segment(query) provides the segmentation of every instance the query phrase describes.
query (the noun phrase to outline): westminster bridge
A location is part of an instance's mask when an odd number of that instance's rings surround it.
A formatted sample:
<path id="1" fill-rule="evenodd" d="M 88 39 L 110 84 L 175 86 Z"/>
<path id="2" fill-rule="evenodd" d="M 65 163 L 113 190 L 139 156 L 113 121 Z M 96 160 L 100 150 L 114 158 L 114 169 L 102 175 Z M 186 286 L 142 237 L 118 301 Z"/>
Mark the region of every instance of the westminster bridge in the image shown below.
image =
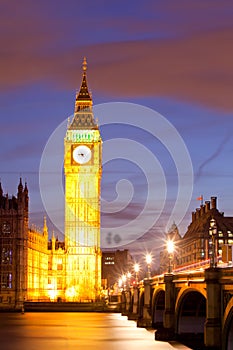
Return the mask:
<path id="1" fill-rule="evenodd" d="M 129 319 L 133 319 L 137 321 L 138 327 L 152 327 L 156 329 L 155 334 L 155 339 L 167 341 L 175 339 L 181 340 L 183 339 L 192 343 L 196 339 L 200 339 L 205 349 L 215 349 L 228 350 L 233 349 L 233 268 L 220 268 L 214 267 L 201 270 L 191 270 L 180 272 L 168 273 L 150 278 L 146 278 L 139 282 L 137 286 L 131 287 L 122 291 L 122 314 L 127 315 Z"/>

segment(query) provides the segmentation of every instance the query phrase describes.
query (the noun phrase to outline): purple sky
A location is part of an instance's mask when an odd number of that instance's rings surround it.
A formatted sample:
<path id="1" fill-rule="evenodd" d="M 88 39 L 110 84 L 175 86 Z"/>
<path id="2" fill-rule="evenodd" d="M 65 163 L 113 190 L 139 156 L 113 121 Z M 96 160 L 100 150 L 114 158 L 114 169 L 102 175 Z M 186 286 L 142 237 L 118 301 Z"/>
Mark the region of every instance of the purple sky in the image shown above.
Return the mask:
<path id="1" fill-rule="evenodd" d="M 75 0 L 7 1 L 1 0 L 0 5 L 0 113 L 1 123 L 0 174 L 4 192 L 15 194 L 20 174 L 28 183 L 30 198 L 31 221 L 41 226 L 45 212 L 40 198 L 38 173 L 41 156 L 46 142 L 56 127 L 73 113 L 75 92 L 80 86 L 82 58 L 88 56 L 88 83 L 93 95 L 94 104 L 117 101 L 136 103 L 154 109 L 172 123 L 183 139 L 191 156 L 194 173 L 194 183 L 192 199 L 185 218 L 180 224 L 180 234 L 184 234 L 191 217 L 191 213 L 199 204 L 195 199 L 202 193 L 206 201 L 213 195 L 217 195 L 219 209 L 227 215 L 233 215 L 232 197 L 233 153 L 233 4 L 227 0 L 177 0 L 137 1 L 132 2 L 118 1 L 83 1 Z M 156 155 L 165 173 L 167 185 L 167 194 L 164 216 L 157 225 L 142 239 L 130 246 L 137 253 L 153 248 L 157 249 L 159 244 L 157 238 L 162 236 L 166 226 L 166 217 L 173 207 L 177 193 L 177 176 L 175 167 L 167 153 L 159 143 L 133 128 L 125 129 L 102 128 L 103 140 L 115 137 L 136 138 Z M 121 214 L 103 215 L 103 226 L 110 220 L 117 226 L 120 221 L 130 220 L 141 210 L 145 196 L 145 176 L 130 163 L 116 162 L 115 166 L 104 166 L 103 194 L 106 199 L 115 199 L 115 182 L 122 178 L 128 178 L 135 187 L 133 202 Z"/>

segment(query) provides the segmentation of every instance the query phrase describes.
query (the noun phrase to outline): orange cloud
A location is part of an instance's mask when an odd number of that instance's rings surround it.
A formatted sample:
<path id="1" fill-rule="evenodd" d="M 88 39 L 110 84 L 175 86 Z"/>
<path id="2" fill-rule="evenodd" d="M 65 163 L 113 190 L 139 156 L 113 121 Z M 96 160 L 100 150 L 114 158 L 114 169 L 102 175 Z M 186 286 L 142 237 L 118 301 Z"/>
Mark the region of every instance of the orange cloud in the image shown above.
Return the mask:
<path id="1" fill-rule="evenodd" d="M 89 65 L 89 85 L 96 94 L 101 94 L 116 98 L 153 97 L 163 96 L 218 108 L 229 112 L 233 110 L 232 90 L 233 86 L 233 71 L 232 67 L 233 57 L 233 27 L 229 25 L 229 16 L 225 18 L 228 3 L 223 1 L 214 7 L 214 11 L 197 1 L 189 3 L 189 7 L 184 0 L 177 0 L 174 6 L 159 3 L 160 11 L 165 12 L 171 17 L 171 23 L 164 24 L 160 18 L 153 26 L 153 21 L 143 17 L 138 20 L 129 16 L 119 19 L 126 34 L 132 34 L 132 27 L 137 33 L 133 40 L 122 40 L 122 35 L 118 36 L 118 41 L 111 42 L 111 35 L 105 37 L 97 44 L 84 45 L 81 39 L 75 42 L 73 46 L 67 43 L 73 23 L 65 25 L 64 18 L 59 20 L 56 16 L 50 18 L 40 11 L 36 4 L 32 6 L 30 1 L 24 0 L 24 6 L 19 6 L 13 9 L 10 18 L 3 12 L 0 18 L 3 29 L 0 41 L 0 77 L 0 90 L 3 91 L 36 83 L 52 84 L 59 89 L 79 87 L 81 62 L 84 55 L 88 57 Z M 103 22 L 98 21 L 98 28 L 92 27 L 91 18 L 88 22 L 90 27 L 88 33 L 94 35 L 97 29 L 102 32 L 107 31 L 111 23 L 113 16 L 109 15 Z M 175 35 L 163 38 L 157 35 L 160 31 L 170 33 L 174 30 Z M 143 36 L 144 31 L 151 34 L 152 39 L 144 40 L 138 38 Z M 114 30 L 119 30 L 117 16 L 112 21 Z M 148 10 L 155 11 L 152 2 L 147 2 Z M 214 21 L 219 11 L 222 16 L 218 21 Z M 211 26 L 208 21 L 207 13 L 211 14 Z M 195 28 L 194 23 L 200 13 L 197 24 L 199 28 Z M 81 36 L 80 32 L 81 28 L 77 26 L 77 36 Z M 220 10 L 222 5 L 225 10 L 225 16 Z M 81 20 L 82 31 L 85 23 Z M 8 4 L 8 14 L 11 9 Z M 179 16 L 175 10 L 179 10 Z"/>
<path id="2" fill-rule="evenodd" d="M 182 39 L 158 41 L 154 40 L 143 42 L 134 42 L 100 45 L 95 47 L 89 48 L 87 54 L 93 62 L 98 62 L 90 76 L 93 90 L 99 89 L 104 93 L 108 92 L 110 94 L 124 97 L 167 96 L 222 109 L 233 110 L 233 101 L 232 97 L 233 81 L 233 71 L 232 67 L 233 57 L 233 46 L 229 44 L 233 41 L 233 28 L 220 31 L 214 31 L 203 34 L 200 33 L 188 38 Z M 102 57 L 104 62 L 101 63 L 99 57 Z"/>

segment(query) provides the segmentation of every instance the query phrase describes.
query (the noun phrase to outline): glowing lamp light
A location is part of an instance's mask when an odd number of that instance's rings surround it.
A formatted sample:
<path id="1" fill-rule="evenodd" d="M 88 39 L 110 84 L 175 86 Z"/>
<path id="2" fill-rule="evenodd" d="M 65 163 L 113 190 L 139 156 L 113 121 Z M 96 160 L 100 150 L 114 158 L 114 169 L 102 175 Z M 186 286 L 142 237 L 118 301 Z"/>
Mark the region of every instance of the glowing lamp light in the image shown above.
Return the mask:
<path id="1" fill-rule="evenodd" d="M 146 257 L 146 261 L 147 265 L 150 265 L 152 261 L 152 257 L 151 254 L 147 254 Z"/>
<path id="2" fill-rule="evenodd" d="M 172 254 L 174 251 L 174 242 L 172 240 L 168 240 L 167 243 L 167 250 L 169 254 Z"/>
<path id="3" fill-rule="evenodd" d="M 122 278 L 119 278 L 118 283 L 119 288 L 121 288 L 123 283 Z"/>
<path id="4" fill-rule="evenodd" d="M 122 281 L 125 282 L 127 278 L 126 275 L 122 275 Z"/>
<path id="5" fill-rule="evenodd" d="M 137 274 L 139 271 L 139 265 L 140 264 L 136 263 L 134 265 L 134 270 Z"/>

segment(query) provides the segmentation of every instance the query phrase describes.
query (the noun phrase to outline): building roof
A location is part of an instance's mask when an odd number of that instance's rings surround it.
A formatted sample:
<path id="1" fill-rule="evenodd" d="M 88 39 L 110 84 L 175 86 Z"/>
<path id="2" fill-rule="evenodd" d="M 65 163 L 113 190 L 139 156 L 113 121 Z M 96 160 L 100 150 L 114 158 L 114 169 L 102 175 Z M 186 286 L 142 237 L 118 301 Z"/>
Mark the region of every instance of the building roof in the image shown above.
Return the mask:
<path id="1" fill-rule="evenodd" d="M 216 220 L 217 228 L 218 231 L 222 231 L 223 233 L 230 230 L 233 234 L 233 217 L 225 217 L 223 213 L 218 210 L 216 205 L 217 201 L 217 197 L 211 197 L 211 208 L 210 206 L 210 202 L 208 201 L 205 202 L 205 205 L 201 205 L 200 207 L 195 210 L 197 211 L 192 213 L 192 221 L 188 227 L 187 231 L 183 238 L 185 239 L 189 238 L 194 238 L 199 234 L 206 236 L 210 235 L 209 234 L 210 221 L 212 218 Z"/>
<path id="2" fill-rule="evenodd" d="M 17 197 L 16 198 L 13 194 L 11 198 L 6 193 L 4 196 L 1 181 L 0 184 L 0 209 L 7 210 L 12 210 L 10 209 L 17 210 L 20 206 L 20 205 L 24 204 L 27 199 L 28 201 L 28 190 L 26 182 L 24 187 L 23 188 L 22 179 L 20 178 L 18 189 Z M 22 201 L 22 200 L 22 195 L 24 199 L 24 201 Z M 20 202 L 19 199 L 19 195 L 21 198 Z"/>

